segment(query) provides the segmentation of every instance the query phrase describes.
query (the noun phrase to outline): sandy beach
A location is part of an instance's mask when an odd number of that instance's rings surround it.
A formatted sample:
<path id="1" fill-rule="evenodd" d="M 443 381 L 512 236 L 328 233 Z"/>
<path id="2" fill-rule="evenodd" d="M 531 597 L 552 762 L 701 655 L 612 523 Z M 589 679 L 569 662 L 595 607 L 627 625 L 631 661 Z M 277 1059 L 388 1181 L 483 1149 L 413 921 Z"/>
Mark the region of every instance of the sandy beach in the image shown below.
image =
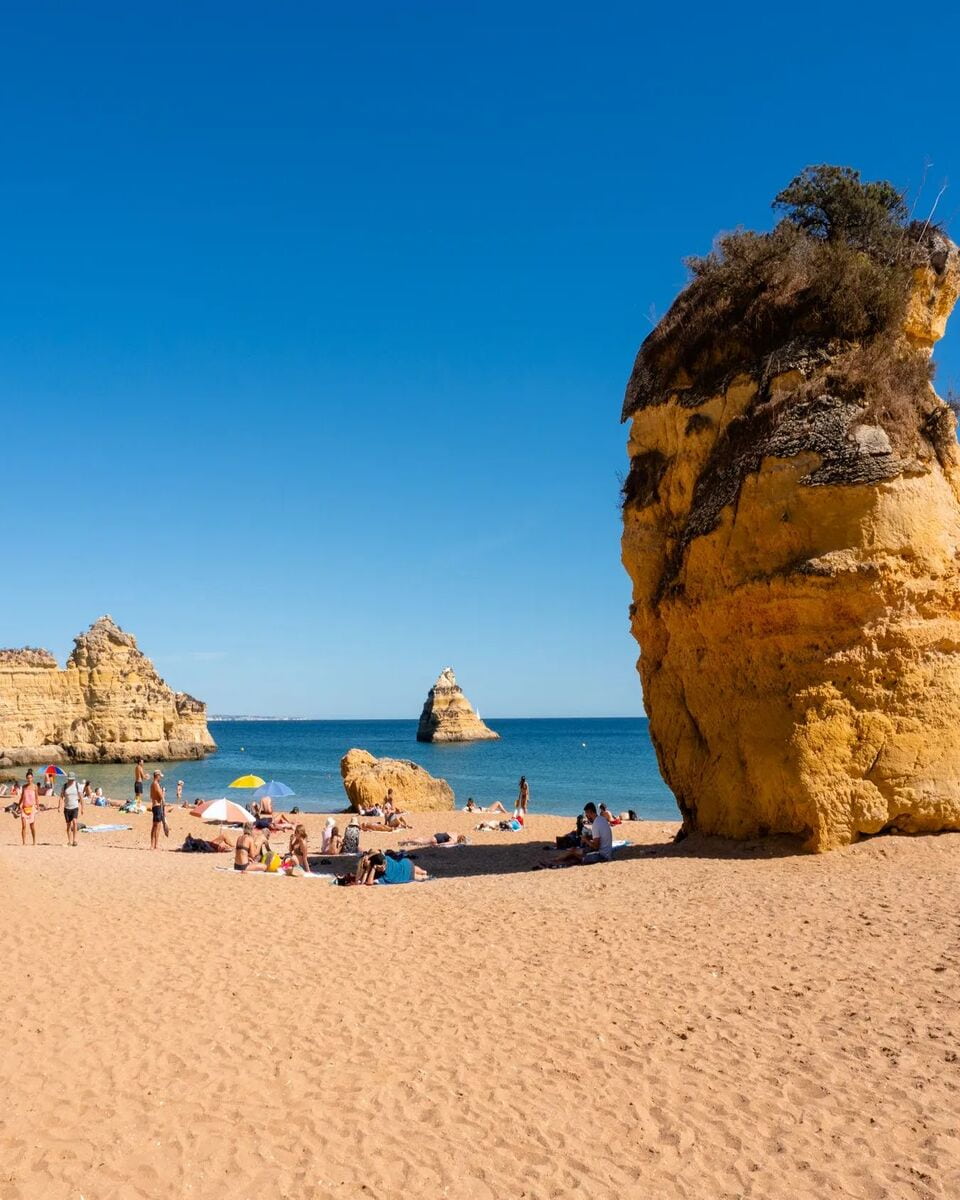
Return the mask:
<path id="1" fill-rule="evenodd" d="M 6 1025 L 0 1045 L 0 1199 L 178 1197 L 447 1197 L 468 1200 L 580 1196 L 730 1200 L 743 1197 L 952 1197 L 960 1194 L 957 884 L 960 836 L 879 838 L 824 856 L 796 856 L 780 846 L 693 841 L 672 847 L 673 825 L 635 822 L 620 829 L 633 843 L 609 866 L 534 873 L 530 867 L 569 820 L 534 815 L 523 834 L 474 834 L 467 815 L 418 817 L 415 831 L 471 830 L 471 847 L 417 853 L 436 880 L 400 888 L 339 889 L 323 881 L 233 875 L 229 857 L 171 853 L 198 820 L 175 810 L 165 850 L 148 851 L 148 817 L 133 817 L 130 833 L 81 835 L 79 848 L 67 848 L 57 813 L 40 814 L 38 848 L 19 846 L 19 823 L 6 815 L 0 827 L 0 865 L 7 915 L 0 937 L 6 968 L 0 990 Z M 365 845 L 395 845 L 397 835 L 367 834 Z M 90 823 L 117 819 L 114 812 L 87 812 Z M 317 841 L 322 817 L 305 819 Z"/>

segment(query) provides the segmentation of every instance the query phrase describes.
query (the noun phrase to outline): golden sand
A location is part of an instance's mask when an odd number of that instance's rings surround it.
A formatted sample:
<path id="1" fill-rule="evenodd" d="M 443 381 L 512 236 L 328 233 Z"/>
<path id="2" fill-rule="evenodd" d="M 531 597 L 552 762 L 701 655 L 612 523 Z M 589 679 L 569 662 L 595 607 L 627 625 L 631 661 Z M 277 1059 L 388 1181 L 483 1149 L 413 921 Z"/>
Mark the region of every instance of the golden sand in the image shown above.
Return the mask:
<path id="1" fill-rule="evenodd" d="M 3 897 L 0 1065 L 0 1200 L 279 1197 L 447 1197 L 453 1200 L 545 1200 L 557 1197 L 728 1200 L 959 1197 L 960 836 L 877 839 L 820 858 L 701 842 L 669 846 L 674 826 L 638 822 L 620 829 L 634 844 L 609 866 L 534 873 L 528 868 L 569 820 L 534 816 L 523 834 L 477 834 L 468 849 L 418 852 L 437 881 L 397 888 L 341 889 L 319 881 L 233 875 L 229 857 L 169 853 L 199 821 L 177 811 L 163 851 L 148 851 L 148 816 L 126 834 L 81 836 L 78 849 L 66 848 L 61 817 L 41 813 L 38 848 L 19 846 L 19 823 L 4 815 L 0 824 L 0 877 Z M 475 817 L 418 816 L 417 833 L 472 829 Z M 366 846 L 396 844 L 396 835 L 367 834 Z M 112 811 L 87 811 L 91 823 L 122 819 Z M 322 818 L 306 821 L 316 841 Z"/>

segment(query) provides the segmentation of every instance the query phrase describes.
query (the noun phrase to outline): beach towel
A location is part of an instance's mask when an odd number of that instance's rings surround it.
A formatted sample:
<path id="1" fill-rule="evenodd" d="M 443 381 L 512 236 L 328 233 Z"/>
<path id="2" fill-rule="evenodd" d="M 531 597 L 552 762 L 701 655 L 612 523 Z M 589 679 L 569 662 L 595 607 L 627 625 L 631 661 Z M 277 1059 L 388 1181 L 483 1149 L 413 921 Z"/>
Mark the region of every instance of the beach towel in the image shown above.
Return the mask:
<path id="1" fill-rule="evenodd" d="M 274 879 L 281 878 L 292 878 L 309 880 L 320 879 L 330 881 L 335 880 L 336 876 L 329 873 L 320 874 L 316 873 L 287 876 L 285 872 L 256 871 L 252 872 L 236 872 L 232 866 L 215 866 L 215 870 L 227 873 L 257 878 L 261 877 Z"/>
<path id="2" fill-rule="evenodd" d="M 612 842 L 612 849 L 616 849 L 624 847 L 630 845 L 631 843 L 629 839 L 619 839 Z"/>
<path id="3" fill-rule="evenodd" d="M 80 832 L 89 833 L 97 833 L 123 831 L 132 829 L 131 826 L 124 824 L 114 824 L 88 825 L 82 824 L 78 827 Z"/>

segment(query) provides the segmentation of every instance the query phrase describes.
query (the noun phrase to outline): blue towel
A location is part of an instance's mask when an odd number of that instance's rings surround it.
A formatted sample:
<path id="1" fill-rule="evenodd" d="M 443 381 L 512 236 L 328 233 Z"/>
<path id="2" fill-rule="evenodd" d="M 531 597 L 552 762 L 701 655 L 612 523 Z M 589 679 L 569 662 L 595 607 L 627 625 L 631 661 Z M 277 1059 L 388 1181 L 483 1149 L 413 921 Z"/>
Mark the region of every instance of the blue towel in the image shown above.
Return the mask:
<path id="1" fill-rule="evenodd" d="M 382 884 L 398 884 L 413 882 L 413 862 L 409 859 L 398 860 L 386 856 L 384 873 L 380 878 L 378 882 Z"/>

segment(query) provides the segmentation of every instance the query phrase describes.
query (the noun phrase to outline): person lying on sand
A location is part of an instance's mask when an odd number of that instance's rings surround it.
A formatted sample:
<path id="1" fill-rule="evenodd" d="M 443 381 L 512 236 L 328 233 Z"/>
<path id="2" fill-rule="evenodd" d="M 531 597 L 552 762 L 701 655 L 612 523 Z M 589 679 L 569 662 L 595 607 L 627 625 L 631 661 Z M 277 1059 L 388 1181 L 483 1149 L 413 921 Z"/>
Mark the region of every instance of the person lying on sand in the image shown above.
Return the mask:
<path id="1" fill-rule="evenodd" d="M 225 853 L 234 849 L 234 845 L 225 834 L 221 832 L 214 839 L 204 839 L 187 835 L 181 848 L 181 852 L 192 853 Z"/>
<path id="2" fill-rule="evenodd" d="M 424 881 L 428 879 L 427 872 L 415 864 L 408 858 L 398 859 L 384 855 L 381 851 L 372 851 L 363 856 L 357 868 L 356 879 L 357 884 L 370 886 L 376 883 L 393 884 Z"/>
<path id="3" fill-rule="evenodd" d="M 544 860 L 538 865 L 542 868 L 550 868 L 573 865 L 591 865 L 612 860 L 613 842 L 611 827 L 605 817 L 598 813 L 597 807 L 590 801 L 584 806 L 584 816 L 590 827 L 589 832 L 584 824 L 580 846 L 566 850 L 552 860 Z"/>
<path id="4" fill-rule="evenodd" d="M 497 812 L 506 815 L 508 811 L 501 802 L 497 801 L 486 807 L 476 805 L 472 797 L 467 801 L 464 811 L 470 813 Z"/>
<path id="5" fill-rule="evenodd" d="M 608 823 L 611 827 L 621 824 L 621 817 L 613 815 L 608 809 L 605 803 L 601 803 L 599 806 L 599 815 L 605 818 Z"/>
<path id="6" fill-rule="evenodd" d="M 236 842 L 235 853 L 234 870 L 238 872 L 249 872 L 266 871 L 266 866 L 257 860 L 258 849 L 253 836 L 253 826 L 248 823 L 244 825 L 243 830 Z"/>
<path id="7" fill-rule="evenodd" d="M 425 847 L 438 846 L 449 848 L 468 844 L 468 840 L 465 834 L 458 835 L 450 832 L 438 832 L 431 836 L 401 840 L 399 846 Z"/>

